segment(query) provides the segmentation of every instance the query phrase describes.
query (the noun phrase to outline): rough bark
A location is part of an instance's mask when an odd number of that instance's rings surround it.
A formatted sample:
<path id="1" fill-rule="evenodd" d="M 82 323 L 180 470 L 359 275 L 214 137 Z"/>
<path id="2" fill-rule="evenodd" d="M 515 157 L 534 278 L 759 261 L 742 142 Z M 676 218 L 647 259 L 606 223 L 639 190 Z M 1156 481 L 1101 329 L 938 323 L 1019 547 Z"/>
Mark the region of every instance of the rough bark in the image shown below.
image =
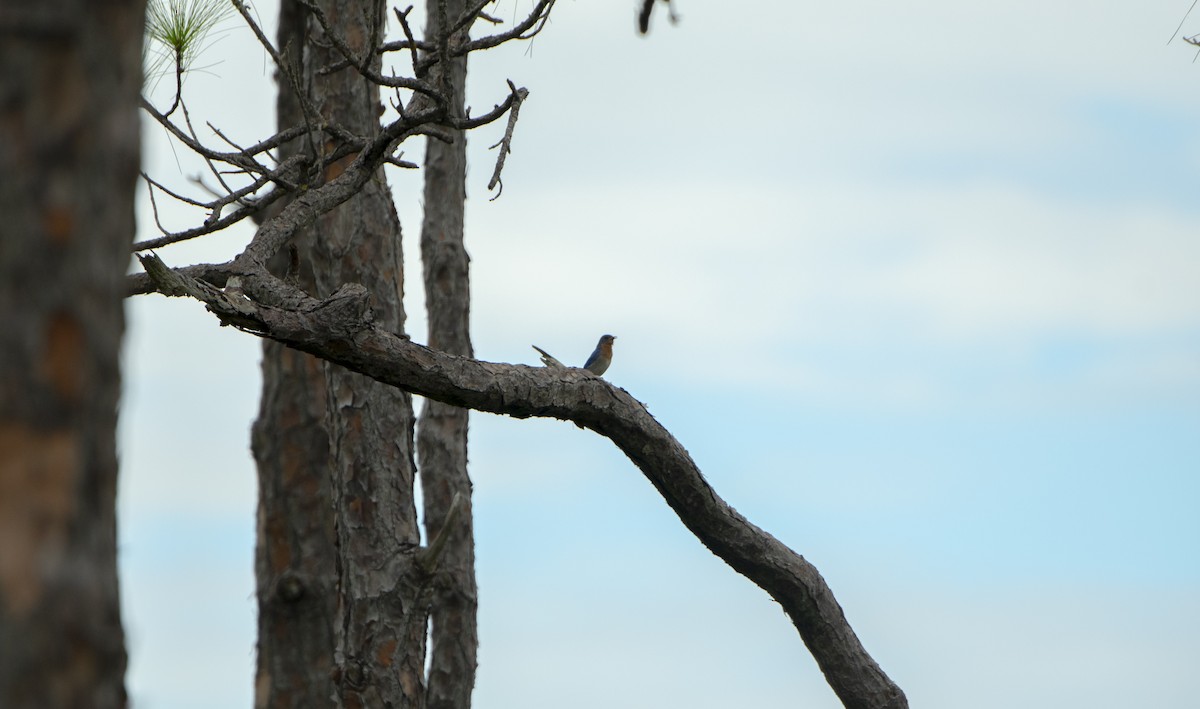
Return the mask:
<path id="1" fill-rule="evenodd" d="M 260 653 L 287 661 L 281 672 L 260 659 L 259 706 L 317 706 L 332 700 L 345 707 L 419 706 L 423 698 L 425 611 L 421 584 L 412 573 L 412 553 L 419 541 L 413 496 L 412 411 L 409 394 L 331 364 L 322 364 L 271 348 L 264 349 L 264 410 L 256 429 L 256 451 L 263 479 L 260 518 L 281 523 L 260 525 L 259 584 L 264 610 L 276 610 L 272 626 L 260 628 Z M 348 279 L 371 284 L 381 323 L 394 333 L 403 331 L 401 230 L 380 168 L 368 168 L 348 201 L 319 217 L 293 241 L 300 268 L 292 277 L 314 293 L 328 292 Z M 318 70 L 341 58 L 312 15 L 293 2 L 283 2 L 279 45 L 293 47 L 301 88 L 325 121 L 363 137 L 378 134 L 379 89 L 350 68 L 322 76 Z M 319 4 L 331 31 L 362 53 L 383 20 L 384 4 L 376 1 L 332 0 Z M 278 594 L 295 577 L 315 584 L 310 623 L 289 629 L 290 614 L 277 612 L 289 602 Z M 303 116 L 281 86 L 280 125 L 295 125 Z M 357 164 L 354 154 L 326 169 L 323 182 L 342 176 Z M 290 442 L 298 444 L 291 450 L 271 451 L 271 446 Z M 293 632 L 306 633 L 302 643 L 293 643 Z M 316 148 L 331 152 L 337 148 L 331 143 Z"/>
<path id="2" fill-rule="evenodd" d="M 0 444 L 0 705 L 10 709 L 72 707 L 124 707 L 126 656 L 118 600 L 115 509 L 117 462 L 115 438 L 120 384 L 119 351 L 124 325 L 122 305 L 134 217 L 134 193 L 139 162 L 138 95 L 140 88 L 144 0 L 47 1 L 6 5 L 0 12 L 0 224 Z"/>
<path id="3" fill-rule="evenodd" d="M 542 368 L 479 361 L 429 349 L 374 324 L 367 290 L 356 284 L 345 285 L 326 299 L 315 300 L 266 275 L 247 276 L 242 285 L 251 298 L 232 297 L 210 285 L 168 269 L 150 256 L 142 259 L 161 293 L 196 297 L 225 322 L 329 360 L 382 382 L 452 405 L 522 418 L 536 416 L 566 419 L 611 439 L 645 475 L 689 530 L 718 557 L 766 591 L 783 607 L 838 697 L 848 709 L 902 709 L 908 705 L 904 693 L 883 672 L 862 646 L 829 588 L 817 570 L 802 557 L 739 514 L 716 494 L 681 444 L 633 396 L 585 370 Z"/>
<path id="4" fill-rule="evenodd" d="M 477 586 L 475 578 L 473 519 L 471 500 L 472 487 L 467 468 L 468 410 L 426 399 L 417 427 L 417 445 L 427 539 L 446 534 L 433 591 L 430 639 L 430 659 L 426 704 L 431 709 L 467 709 L 470 705 L 477 664 Z M 469 282 L 469 259 L 464 243 L 466 156 L 466 132 L 451 130 L 452 142 L 428 139 L 425 160 L 424 220 L 420 239 L 430 346 L 450 353 L 470 357 L 474 355 L 469 332 L 470 293 Z M 450 60 L 442 78 L 452 98 L 451 109 L 458 118 L 463 115 L 467 61 L 464 56 Z M 427 37 L 438 37 L 443 31 L 444 19 L 461 17 L 466 8 L 466 0 L 429 0 Z M 451 40 L 452 44 L 468 40 L 465 28 Z M 460 507 L 452 519 L 448 516 L 456 497 Z"/>
<path id="5" fill-rule="evenodd" d="M 256 566 L 258 625 L 256 707 L 328 706 L 336 692 L 333 680 L 334 629 L 337 625 L 336 566 L 329 441 L 326 423 L 325 365 L 319 358 L 264 340 L 262 366 L 263 384 L 259 414 L 253 428 L 252 447 L 257 466 L 259 491 Z M 295 2 L 281 2 L 277 45 L 285 48 L 284 59 L 299 72 L 307 13 Z M 296 96 L 282 74 L 278 72 L 277 120 L 280 126 L 295 124 L 301 112 Z M 300 230 L 293 241 L 298 252 L 312 252 L 313 230 Z M 311 271 L 289 274 L 293 280 L 312 291 L 314 287 Z M 303 145 L 293 141 L 281 147 L 283 158 L 305 151 Z"/>

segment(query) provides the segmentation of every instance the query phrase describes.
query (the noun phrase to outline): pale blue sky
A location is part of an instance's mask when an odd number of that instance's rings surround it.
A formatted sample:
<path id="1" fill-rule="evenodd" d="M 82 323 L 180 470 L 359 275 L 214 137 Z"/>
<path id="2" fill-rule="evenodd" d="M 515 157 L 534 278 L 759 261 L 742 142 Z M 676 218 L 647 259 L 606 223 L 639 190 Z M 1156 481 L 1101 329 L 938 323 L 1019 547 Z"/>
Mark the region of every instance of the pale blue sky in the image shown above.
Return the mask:
<path id="1" fill-rule="evenodd" d="M 633 35 L 632 4 L 564 2 L 534 45 L 495 52 L 473 64 L 469 99 L 479 112 L 504 96 L 505 77 L 529 88 L 500 201 L 486 200 L 496 129 L 472 137 L 467 240 L 473 258 L 474 348 L 483 360 L 536 363 L 531 342 L 580 363 L 604 331 L 619 336 L 608 379 L 648 404 L 733 506 L 816 563 L 879 663 L 921 708 L 1194 706 L 1194 668 L 1200 658 L 1200 247 L 1195 187 L 1200 181 L 1200 65 L 1182 42 L 1166 43 L 1188 2 L 1018 2 L 988 7 L 935 0 L 903 4 L 754 3 L 731 13 L 727 2 L 683 1 L 678 27 L 659 20 L 648 39 Z M 562 422 L 472 417 L 482 632 L 477 707 L 839 706 L 791 626 L 772 601 L 693 540 L 636 470 L 609 442 Z M 122 427 L 121 551 L 133 699 L 140 708 L 249 706 L 252 697 L 254 480 L 247 441 L 258 398 L 257 340 L 217 325 L 196 303 L 143 297 L 131 303 Z M 263 137 L 272 125 L 270 71 L 239 29 L 209 50 L 210 73 L 188 79 L 189 107 L 244 141 Z M 408 239 L 409 274 L 418 274 L 419 174 L 390 174 Z M 244 230 L 160 252 L 168 264 L 229 257 L 249 238 Z M 198 169 L 147 127 L 148 170 L 175 185 Z M 418 279 L 406 283 L 411 334 L 425 339 Z M 501 16 L 529 4 L 504 0 Z M 194 217 L 170 212 L 176 228 Z M 143 237 L 154 226 L 142 209 Z"/>

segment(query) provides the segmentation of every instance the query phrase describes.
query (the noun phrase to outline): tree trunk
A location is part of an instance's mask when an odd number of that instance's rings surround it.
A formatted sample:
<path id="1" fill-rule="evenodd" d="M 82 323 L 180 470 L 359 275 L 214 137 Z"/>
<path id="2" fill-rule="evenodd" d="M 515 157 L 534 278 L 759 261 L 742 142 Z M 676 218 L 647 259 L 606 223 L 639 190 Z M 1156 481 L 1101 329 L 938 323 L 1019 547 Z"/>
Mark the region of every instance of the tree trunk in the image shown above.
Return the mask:
<path id="1" fill-rule="evenodd" d="M 431 709 L 468 709 L 477 667 L 478 634 L 471 483 L 467 470 L 468 410 L 426 399 L 420 418 L 417 439 L 427 538 L 448 535 L 438 563 L 439 574 L 434 584 L 427 705 Z M 424 219 L 420 236 L 429 327 L 428 346 L 453 354 L 474 357 L 469 332 L 470 291 L 469 258 L 464 246 L 466 133 L 452 130 L 452 144 L 428 138 L 425 162 Z M 428 0 L 428 38 L 441 34 L 444 18 L 457 19 L 466 9 L 466 0 Z M 457 116 L 463 116 L 467 60 L 465 56 L 451 60 L 443 77 L 454 96 L 451 107 Z M 448 515 L 456 495 L 461 502 L 458 513 L 450 519 Z M 466 28 L 451 43 L 467 40 Z"/>
<path id="2" fill-rule="evenodd" d="M 259 493 L 256 562 L 258 629 L 256 707 L 327 706 L 335 695 L 332 671 L 337 605 L 336 555 L 331 485 L 329 436 L 326 427 L 325 366 L 320 360 L 270 341 L 264 341 L 262 366 L 263 384 L 259 415 L 252 430 L 252 446 L 258 470 Z M 296 2 L 281 2 L 277 45 L 286 49 L 285 60 L 299 72 L 307 14 Z M 284 76 L 278 74 L 277 120 L 280 128 L 296 123 L 302 111 Z M 310 229 L 299 234 L 293 242 L 298 252 L 311 253 L 314 234 Z M 291 274 L 308 292 L 315 292 L 311 271 Z M 305 149 L 294 142 L 280 149 L 284 159 Z"/>
<path id="3" fill-rule="evenodd" d="M 115 438 L 120 387 L 119 352 L 123 328 L 124 278 L 134 231 L 134 194 L 139 165 L 138 96 L 140 89 L 144 0 L 93 2 L 49 0 L 6 7 L 0 14 L 0 209 L 3 218 L 0 236 L 0 375 L 4 384 L 0 393 L 0 705 L 7 709 L 73 707 L 124 707 L 126 658 L 118 599 L 115 504 L 117 465 Z"/>
<path id="4" fill-rule="evenodd" d="M 271 345 L 264 348 L 264 398 L 255 433 L 255 452 L 260 468 L 259 590 L 260 616 L 258 706 L 321 706 L 333 700 L 345 707 L 419 706 L 423 700 L 426 610 L 412 557 L 419 543 L 413 488 L 414 479 L 411 396 L 354 373 Z M 378 322 L 393 332 L 403 332 L 401 232 L 382 169 L 360 193 L 321 219 L 294 243 L 299 269 L 293 276 L 305 290 L 324 296 L 344 282 L 360 282 L 372 292 Z M 322 77 L 318 71 L 341 57 L 314 17 L 293 1 L 282 2 L 279 47 L 292 47 L 291 57 L 302 90 L 325 121 L 362 137 L 378 133 L 379 90 L 349 67 Z M 329 0 L 319 4 L 331 29 L 355 52 L 362 53 L 372 39 L 372 23 L 383 23 L 384 3 L 370 0 Z M 284 128 L 304 121 L 287 81 L 280 80 L 279 123 Z M 320 179 L 332 179 L 354 156 L 331 167 Z M 310 146 L 301 142 L 290 149 L 305 150 Z"/>

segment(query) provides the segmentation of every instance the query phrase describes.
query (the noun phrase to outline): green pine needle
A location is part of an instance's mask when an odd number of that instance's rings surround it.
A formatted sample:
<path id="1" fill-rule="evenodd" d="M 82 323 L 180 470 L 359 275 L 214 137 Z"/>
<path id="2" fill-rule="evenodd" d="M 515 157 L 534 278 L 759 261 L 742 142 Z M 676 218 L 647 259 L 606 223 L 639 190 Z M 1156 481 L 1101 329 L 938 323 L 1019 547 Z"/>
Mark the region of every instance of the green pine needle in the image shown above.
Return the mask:
<path id="1" fill-rule="evenodd" d="M 190 70 L 202 50 L 204 41 L 211 31 L 235 10 L 229 0 L 150 0 L 147 5 L 146 24 L 147 50 L 152 48 L 156 56 L 149 63 L 147 76 L 165 75 L 171 68 L 182 73 Z"/>

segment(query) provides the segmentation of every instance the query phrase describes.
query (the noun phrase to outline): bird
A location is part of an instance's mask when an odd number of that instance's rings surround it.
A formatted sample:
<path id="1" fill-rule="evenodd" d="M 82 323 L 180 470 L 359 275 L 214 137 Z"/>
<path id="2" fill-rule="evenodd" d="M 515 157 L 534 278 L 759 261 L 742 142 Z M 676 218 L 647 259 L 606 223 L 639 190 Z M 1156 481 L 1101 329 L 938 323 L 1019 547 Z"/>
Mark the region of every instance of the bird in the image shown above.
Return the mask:
<path id="1" fill-rule="evenodd" d="M 607 334 L 601 337 L 595 349 L 586 361 L 583 368 L 597 375 L 603 374 L 611 364 L 613 343 L 617 337 Z M 544 366 L 563 369 L 564 365 L 544 350 L 535 345 L 531 346 L 539 353 Z"/>
<path id="2" fill-rule="evenodd" d="M 601 337 L 595 349 L 584 364 L 584 368 L 598 375 L 603 374 L 611 364 L 613 352 L 613 344 L 616 338 L 612 335 L 606 334 Z"/>

